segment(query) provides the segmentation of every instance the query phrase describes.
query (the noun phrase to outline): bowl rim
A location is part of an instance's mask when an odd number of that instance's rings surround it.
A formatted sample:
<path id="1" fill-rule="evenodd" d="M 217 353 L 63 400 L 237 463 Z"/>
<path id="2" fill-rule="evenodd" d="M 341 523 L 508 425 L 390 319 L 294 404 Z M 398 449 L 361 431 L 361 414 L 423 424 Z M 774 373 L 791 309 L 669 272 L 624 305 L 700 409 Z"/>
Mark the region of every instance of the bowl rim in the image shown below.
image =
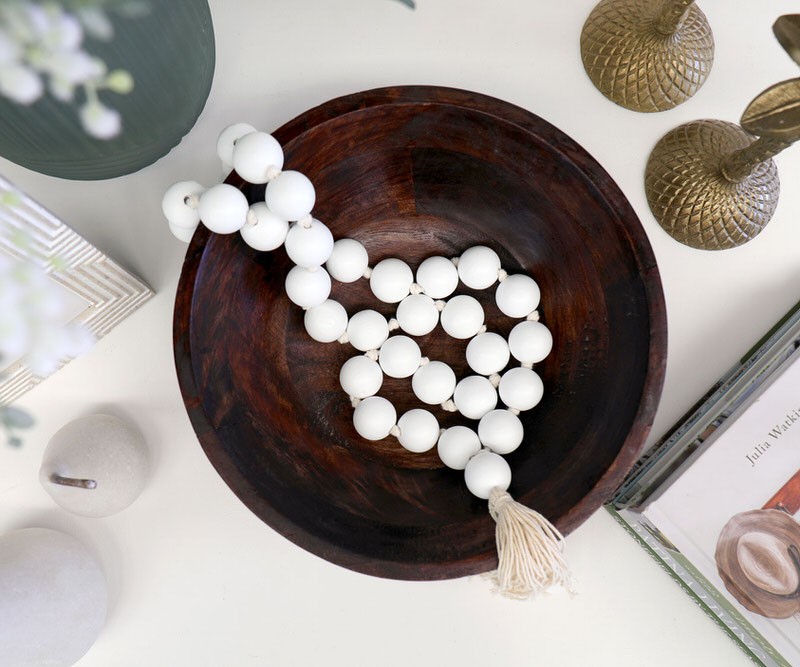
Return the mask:
<path id="1" fill-rule="evenodd" d="M 526 109 L 484 94 L 440 86 L 391 86 L 344 95 L 307 110 L 272 133 L 283 146 L 308 130 L 347 114 L 385 105 L 445 105 L 459 107 L 492 116 L 539 138 L 543 132 L 556 141 L 558 151 L 595 186 L 596 192 L 618 216 L 620 229 L 624 231 L 641 278 L 649 320 L 648 359 L 638 407 L 630 428 L 613 461 L 584 496 L 555 521 L 556 525 L 565 535 L 576 528 L 610 499 L 642 452 L 651 429 L 663 386 L 666 371 L 667 325 L 665 300 L 656 259 L 646 232 L 630 203 L 614 180 L 588 152 L 557 127 Z M 201 390 L 195 378 L 191 356 L 191 314 L 195 282 L 211 232 L 201 225 L 189 245 L 177 286 L 173 323 L 174 358 L 179 384 L 190 421 L 205 453 L 222 479 L 247 507 L 272 528 L 298 546 L 332 563 L 369 575 L 406 580 L 436 580 L 481 573 L 496 568 L 496 553 L 479 554 L 462 559 L 421 563 L 382 559 L 355 552 L 322 539 L 286 517 L 254 490 L 248 480 L 233 464 L 203 408 Z M 242 188 L 243 180 L 232 171 L 225 181 Z"/>

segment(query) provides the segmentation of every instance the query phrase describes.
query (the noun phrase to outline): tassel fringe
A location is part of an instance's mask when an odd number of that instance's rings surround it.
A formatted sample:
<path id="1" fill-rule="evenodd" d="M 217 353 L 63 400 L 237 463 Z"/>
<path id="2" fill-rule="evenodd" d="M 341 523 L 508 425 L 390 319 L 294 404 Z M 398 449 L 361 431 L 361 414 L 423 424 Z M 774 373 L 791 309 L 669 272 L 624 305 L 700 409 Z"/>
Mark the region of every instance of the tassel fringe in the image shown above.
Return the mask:
<path id="1" fill-rule="evenodd" d="M 563 535 L 541 514 L 517 502 L 505 491 L 495 488 L 489 494 L 489 511 L 496 524 L 496 540 L 499 562 L 498 569 L 489 575 L 495 585 L 495 591 L 509 598 L 524 600 L 538 595 L 553 586 L 562 586 L 571 593 L 575 592 L 573 580 L 563 553 Z"/>

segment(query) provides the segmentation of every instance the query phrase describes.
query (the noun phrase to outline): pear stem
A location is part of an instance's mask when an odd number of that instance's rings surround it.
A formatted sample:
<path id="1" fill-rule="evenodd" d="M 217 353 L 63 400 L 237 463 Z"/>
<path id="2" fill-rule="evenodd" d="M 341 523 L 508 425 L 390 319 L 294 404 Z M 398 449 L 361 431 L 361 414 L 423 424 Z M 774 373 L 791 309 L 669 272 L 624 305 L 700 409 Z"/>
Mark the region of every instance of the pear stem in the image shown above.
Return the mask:
<path id="1" fill-rule="evenodd" d="M 54 473 L 50 475 L 50 481 L 60 485 L 91 490 L 97 488 L 97 481 L 90 479 L 78 479 L 66 477 Z"/>

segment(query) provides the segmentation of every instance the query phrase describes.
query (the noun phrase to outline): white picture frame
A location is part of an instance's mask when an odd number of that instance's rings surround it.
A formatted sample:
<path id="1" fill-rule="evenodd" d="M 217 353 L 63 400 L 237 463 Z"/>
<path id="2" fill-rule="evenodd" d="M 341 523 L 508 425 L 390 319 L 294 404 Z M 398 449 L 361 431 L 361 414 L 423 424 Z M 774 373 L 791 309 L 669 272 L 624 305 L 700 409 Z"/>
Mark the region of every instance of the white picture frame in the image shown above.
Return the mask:
<path id="1" fill-rule="evenodd" d="M 146 284 L 121 267 L 54 215 L 0 175 L 0 250 L 17 259 L 33 262 L 44 270 L 48 277 L 79 298 L 85 305 L 79 303 L 78 311 L 68 323 L 83 324 L 98 340 L 152 297 L 154 293 Z M 11 403 L 44 379 L 36 376 L 20 360 L 14 360 L 0 374 L 0 406 Z M 70 360 L 65 359 L 60 362 L 60 368 Z"/>

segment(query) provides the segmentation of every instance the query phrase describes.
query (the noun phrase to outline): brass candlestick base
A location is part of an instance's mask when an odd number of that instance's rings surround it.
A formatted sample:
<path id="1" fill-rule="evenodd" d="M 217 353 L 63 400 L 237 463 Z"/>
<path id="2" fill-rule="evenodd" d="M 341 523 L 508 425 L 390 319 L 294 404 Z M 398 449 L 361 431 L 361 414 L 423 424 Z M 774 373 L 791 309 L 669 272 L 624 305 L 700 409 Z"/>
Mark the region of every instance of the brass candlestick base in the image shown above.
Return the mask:
<path id="1" fill-rule="evenodd" d="M 756 162 L 744 176 L 735 173 L 736 157 L 744 149 L 752 149 L 755 144 L 753 137 L 733 123 L 715 120 L 700 120 L 677 127 L 659 141 L 649 157 L 645 177 L 647 199 L 654 216 L 667 233 L 680 242 L 698 249 L 715 250 L 738 246 L 754 238 L 770 220 L 777 205 L 780 187 L 777 169 L 772 159 Z"/>
<path id="2" fill-rule="evenodd" d="M 653 112 L 670 109 L 690 98 L 705 82 L 713 63 L 714 47 L 713 35 L 704 14 L 691 0 L 602 0 L 587 18 L 581 36 L 581 56 L 587 73 L 594 84 L 604 95 L 619 105 L 636 111 Z"/>

